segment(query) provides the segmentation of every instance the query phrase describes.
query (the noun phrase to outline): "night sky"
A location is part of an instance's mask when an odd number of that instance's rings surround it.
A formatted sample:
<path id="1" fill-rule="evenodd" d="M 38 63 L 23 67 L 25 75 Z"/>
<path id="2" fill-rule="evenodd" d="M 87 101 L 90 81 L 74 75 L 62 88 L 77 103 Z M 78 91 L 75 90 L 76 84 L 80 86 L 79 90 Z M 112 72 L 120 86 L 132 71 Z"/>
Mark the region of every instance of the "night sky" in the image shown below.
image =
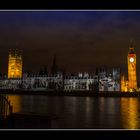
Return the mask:
<path id="1" fill-rule="evenodd" d="M 41 67 L 47 65 L 49 72 L 51 67 L 54 55 L 56 54 L 57 62 L 58 66 L 65 69 L 70 72 L 91 72 L 98 66 L 119 66 L 123 68 L 127 68 L 127 55 L 129 48 L 131 38 L 134 40 L 134 44 L 137 57 L 137 71 L 139 75 L 140 67 L 140 11 L 74 11 L 0 11 L 0 72 L 7 74 L 8 57 L 8 53 L 9 49 L 19 49 L 23 50 L 23 72 L 28 71 L 32 73 L 34 72 L 38 72 Z"/>

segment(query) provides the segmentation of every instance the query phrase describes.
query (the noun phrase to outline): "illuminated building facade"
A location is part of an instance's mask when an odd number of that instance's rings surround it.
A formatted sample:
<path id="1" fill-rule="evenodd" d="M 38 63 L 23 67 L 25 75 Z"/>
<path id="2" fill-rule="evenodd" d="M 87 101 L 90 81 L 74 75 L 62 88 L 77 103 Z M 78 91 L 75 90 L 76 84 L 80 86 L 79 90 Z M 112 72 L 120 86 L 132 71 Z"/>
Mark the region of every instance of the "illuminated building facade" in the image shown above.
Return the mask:
<path id="1" fill-rule="evenodd" d="M 98 76 L 94 75 L 96 76 L 92 76 L 87 73 L 78 73 L 78 75 L 72 76 L 66 76 L 64 80 L 64 90 L 66 91 L 81 90 L 79 91 L 86 90 L 95 90 L 94 84 L 95 84 L 98 78 Z"/>
<path id="2" fill-rule="evenodd" d="M 99 84 L 99 91 L 120 91 L 120 68 L 115 68 L 101 67 L 103 68 L 98 68 Z"/>
<path id="3" fill-rule="evenodd" d="M 129 91 L 133 91 L 137 89 L 137 83 L 136 68 L 136 55 L 134 51 L 134 47 L 132 46 L 132 42 L 130 48 L 127 58 L 128 64 L 128 86 L 129 90 L 128 88 Z"/>
<path id="4" fill-rule="evenodd" d="M 134 51 L 134 46 L 133 48 L 132 41 L 131 43 L 128 54 L 127 58 L 128 68 L 128 79 L 127 81 L 124 75 L 121 76 L 121 91 L 124 92 L 133 92 L 138 90 L 137 86 L 137 82 L 136 69 L 136 55 Z"/>
<path id="5" fill-rule="evenodd" d="M 88 73 L 68 74 L 69 75 L 63 73 L 63 71 L 59 72 L 56 63 L 56 57 L 54 57 L 52 69 L 51 74 L 48 74 L 46 68 L 37 75 L 30 75 L 26 74 L 22 76 L 22 57 L 21 52 L 17 51 L 11 51 L 9 52 L 8 73 L 8 79 L 1 78 L 0 81 L 0 88 L 5 89 L 23 89 L 44 90 L 62 90 L 66 91 L 81 90 L 85 90 L 104 91 L 120 91 L 125 92 L 138 91 L 137 87 L 136 66 L 136 54 L 135 54 L 133 45 L 131 43 L 130 50 L 127 57 L 128 65 L 128 78 L 125 78 L 125 76 L 120 76 L 121 72 L 119 67 L 110 67 L 112 68 L 106 67 L 101 67 L 96 69 L 95 75 L 89 75 Z"/>
<path id="6" fill-rule="evenodd" d="M 128 92 L 128 79 L 127 81 L 125 75 L 122 75 L 121 78 L 121 91 L 124 92 Z"/>
<path id="7" fill-rule="evenodd" d="M 15 51 L 10 51 L 9 54 L 8 69 L 8 79 L 13 78 L 22 78 L 22 57 L 21 52 Z"/>

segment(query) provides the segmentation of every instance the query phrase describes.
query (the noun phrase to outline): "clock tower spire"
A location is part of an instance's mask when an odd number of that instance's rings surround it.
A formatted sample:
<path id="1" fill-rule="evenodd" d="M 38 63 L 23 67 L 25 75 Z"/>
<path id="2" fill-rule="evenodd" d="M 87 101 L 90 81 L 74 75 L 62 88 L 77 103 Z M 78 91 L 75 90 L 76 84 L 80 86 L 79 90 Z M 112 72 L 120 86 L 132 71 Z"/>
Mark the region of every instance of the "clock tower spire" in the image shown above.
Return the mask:
<path id="1" fill-rule="evenodd" d="M 134 47 L 132 39 L 130 42 L 130 46 L 127 58 L 128 64 L 128 85 L 129 91 L 133 91 L 137 89 L 137 84 L 136 69 L 136 55 L 134 51 Z"/>

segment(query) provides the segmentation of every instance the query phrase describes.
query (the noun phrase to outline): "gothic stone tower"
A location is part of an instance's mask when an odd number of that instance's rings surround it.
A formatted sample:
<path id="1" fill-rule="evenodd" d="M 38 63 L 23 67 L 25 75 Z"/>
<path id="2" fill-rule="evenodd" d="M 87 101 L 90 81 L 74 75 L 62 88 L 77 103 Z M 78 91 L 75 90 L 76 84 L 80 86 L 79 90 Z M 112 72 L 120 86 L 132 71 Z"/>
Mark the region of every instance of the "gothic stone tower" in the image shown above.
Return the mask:
<path id="1" fill-rule="evenodd" d="M 134 48 L 131 41 L 130 49 L 128 53 L 127 59 L 128 63 L 128 83 L 129 81 L 128 86 L 129 90 L 132 90 L 137 89 L 137 83 L 136 68 L 136 55 L 134 51 Z"/>
<path id="2" fill-rule="evenodd" d="M 8 69 L 8 79 L 11 78 L 22 78 L 22 57 L 21 52 L 19 52 L 15 50 L 14 51 L 10 51 L 9 54 Z"/>

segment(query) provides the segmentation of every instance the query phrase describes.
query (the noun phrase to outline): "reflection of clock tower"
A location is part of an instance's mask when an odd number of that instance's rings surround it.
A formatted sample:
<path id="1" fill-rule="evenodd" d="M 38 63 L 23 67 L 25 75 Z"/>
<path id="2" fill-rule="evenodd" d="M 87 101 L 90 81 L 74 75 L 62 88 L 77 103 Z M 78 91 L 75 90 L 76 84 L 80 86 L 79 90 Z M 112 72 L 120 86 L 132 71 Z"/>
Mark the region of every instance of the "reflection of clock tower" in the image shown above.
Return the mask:
<path id="1" fill-rule="evenodd" d="M 131 41 L 131 44 L 127 59 L 128 59 L 128 79 L 129 83 L 128 84 L 129 90 L 132 89 L 137 89 L 137 84 L 136 69 L 136 55 L 134 51 L 134 48 Z"/>

